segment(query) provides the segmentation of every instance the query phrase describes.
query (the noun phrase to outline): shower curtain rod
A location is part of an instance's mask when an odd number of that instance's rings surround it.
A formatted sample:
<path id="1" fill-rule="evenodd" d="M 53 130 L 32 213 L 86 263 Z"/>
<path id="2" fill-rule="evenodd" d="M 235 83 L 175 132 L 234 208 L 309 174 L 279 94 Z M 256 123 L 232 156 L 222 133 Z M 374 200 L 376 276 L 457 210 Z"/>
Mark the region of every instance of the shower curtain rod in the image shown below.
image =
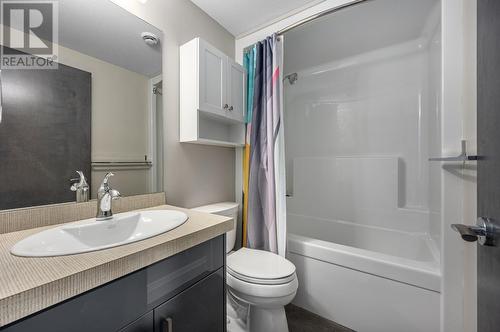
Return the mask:
<path id="1" fill-rule="evenodd" d="M 278 36 L 278 40 L 282 36 L 287 32 L 303 25 L 310 22 L 322 17 L 333 13 L 349 7 L 357 5 L 364 2 L 372 1 L 374 0 L 355 0 L 349 3 L 337 6 L 323 11 L 305 18 L 286 27 L 282 29 L 275 32 Z M 243 50 L 244 53 L 250 50 L 253 46 L 258 43 L 253 43 L 253 44 L 246 46 Z"/>
<path id="2" fill-rule="evenodd" d="M 355 1 L 342 5 L 334 7 L 313 15 L 306 18 L 290 25 L 276 32 L 277 35 L 282 35 L 287 32 L 297 27 L 301 26 L 314 20 L 327 15 L 338 11 L 358 4 L 362 2 L 372 1 L 370 0 L 355 0 Z"/>

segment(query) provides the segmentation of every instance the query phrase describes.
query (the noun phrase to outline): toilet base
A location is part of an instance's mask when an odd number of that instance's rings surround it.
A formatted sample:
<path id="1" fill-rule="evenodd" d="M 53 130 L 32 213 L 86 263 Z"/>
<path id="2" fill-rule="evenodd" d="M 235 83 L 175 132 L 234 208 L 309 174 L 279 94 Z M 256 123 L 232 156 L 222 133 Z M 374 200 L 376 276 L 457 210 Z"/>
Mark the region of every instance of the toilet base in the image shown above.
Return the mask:
<path id="1" fill-rule="evenodd" d="M 250 306 L 248 321 L 248 328 L 249 332 L 260 332 L 264 331 L 283 332 L 288 332 L 288 326 L 285 312 L 284 307 L 268 308 L 264 308 L 251 305 Z"/>
<path id="2" fill-rule="evenodd" d="M 230 292 L 227 292 L 227 332 L 249 332 L 247 324 L 249 305 L 242 302 L 233 296 L 232 296 Z"/>
<path id="3" fill-rule="evenodd" d="M 238 314 L 234 307 L 235 303 L 228 302 L 227 309 L 227 332 L 260 332 L 264 331 L 281 332 L 288 332 L 288 326 L 284 307 L 264 308 L 252 305 L 247 306 L 248 310 L 246 316 L 241 318 L 242 310 Z"/>

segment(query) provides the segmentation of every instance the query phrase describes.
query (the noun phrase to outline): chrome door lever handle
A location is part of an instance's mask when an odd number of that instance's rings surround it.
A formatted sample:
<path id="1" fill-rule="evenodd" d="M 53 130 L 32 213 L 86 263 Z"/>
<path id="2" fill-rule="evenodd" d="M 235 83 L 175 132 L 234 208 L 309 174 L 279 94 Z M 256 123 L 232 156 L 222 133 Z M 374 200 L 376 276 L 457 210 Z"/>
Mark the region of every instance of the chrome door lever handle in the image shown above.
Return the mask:
<path id="1" fill-rule="evenodd" d="M 496 244 L 497 230 L 493 223 L 489 218 L 483 217 L 479 217 L 477 221 L 476 225 L 454 224 L 451 225 L 451 228 L 459 233 L 464 241 L 471 242 L 478 241 L 479 244 L 489 246 L 495 246 Z"/>
<path id="2" fill-rule="evenodd" d="M 462 224 L 452 224 L 451 226 L 453 230 L 457 231 L 461 236 L 463 240 L 469 242 L 473 242 L 477 241 L 479 236 L 485 235 L 485 230 L 481 227 Z"/>

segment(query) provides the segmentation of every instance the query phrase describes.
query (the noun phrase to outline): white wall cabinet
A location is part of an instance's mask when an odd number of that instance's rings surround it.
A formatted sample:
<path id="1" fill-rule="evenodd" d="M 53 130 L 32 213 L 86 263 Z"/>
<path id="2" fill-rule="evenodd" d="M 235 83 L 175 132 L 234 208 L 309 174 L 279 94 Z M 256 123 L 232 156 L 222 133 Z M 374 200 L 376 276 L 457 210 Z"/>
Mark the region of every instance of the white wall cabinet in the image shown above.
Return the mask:
<path id="1" fill-rule="evenodd" d="M 198 61 L 199 71 L 198 75 L 199 101 L 199 108 L 207 112 L 213 113 L 217 115 L 226 116 L 226 108 L 224 108 L 227 98 L 227 56 L 215 48 L 201 40 L 198 39 Z M 181 76 L 187 73 L 190 75 L 192 72 L 181 71 Z M 181 62 L 184 55 L 181 50 Z M 196 80 L 196 78 L 190 78 L 189 76 L 185 78 Z"/>
<path id="2" fill-rule="evenodd" d="M 227 91 L 228 109 L 228 114 L 232 119 L 243 122 L 244 121 L 246 105 L 246 77 L 247 77 L 245 69 L 240 65 L 234 61 L 228 58 L 227 63 L 228 70 L 227 75 L 227 81 L 228 83 L 226 91 Z"/>
<path id="3" fill-rule="evenodd" d="M 246 73 L 245 69 L 216 48 L 200 38 L 196 38 L 180 47 L 180 142 L 228 146 L 244 146 L 245 130 L 244 120 L 246 111 Z"/>

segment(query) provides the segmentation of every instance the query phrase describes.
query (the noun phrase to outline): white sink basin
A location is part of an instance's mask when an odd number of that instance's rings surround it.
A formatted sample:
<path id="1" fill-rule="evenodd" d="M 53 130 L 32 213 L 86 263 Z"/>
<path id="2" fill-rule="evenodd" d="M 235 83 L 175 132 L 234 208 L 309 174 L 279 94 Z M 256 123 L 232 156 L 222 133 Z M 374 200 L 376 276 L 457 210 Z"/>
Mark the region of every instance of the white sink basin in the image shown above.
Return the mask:
<path id="1" fill-rule="evenodd" d="M 111 220 L 98 221 L 94 218 L 60 226 L 34 234 L 16 243 L 11 249 L 11 253 L 17 256 L 34 257 L 40 257 L 57 256 L 81 253 L 109 248 L 126 244 L 146 239 L 171 230 L 183 224 L 188 218 L 184 212 L 170 210 L 155 210 L 151 211 L 131 212 L 116 214 Z"/>

